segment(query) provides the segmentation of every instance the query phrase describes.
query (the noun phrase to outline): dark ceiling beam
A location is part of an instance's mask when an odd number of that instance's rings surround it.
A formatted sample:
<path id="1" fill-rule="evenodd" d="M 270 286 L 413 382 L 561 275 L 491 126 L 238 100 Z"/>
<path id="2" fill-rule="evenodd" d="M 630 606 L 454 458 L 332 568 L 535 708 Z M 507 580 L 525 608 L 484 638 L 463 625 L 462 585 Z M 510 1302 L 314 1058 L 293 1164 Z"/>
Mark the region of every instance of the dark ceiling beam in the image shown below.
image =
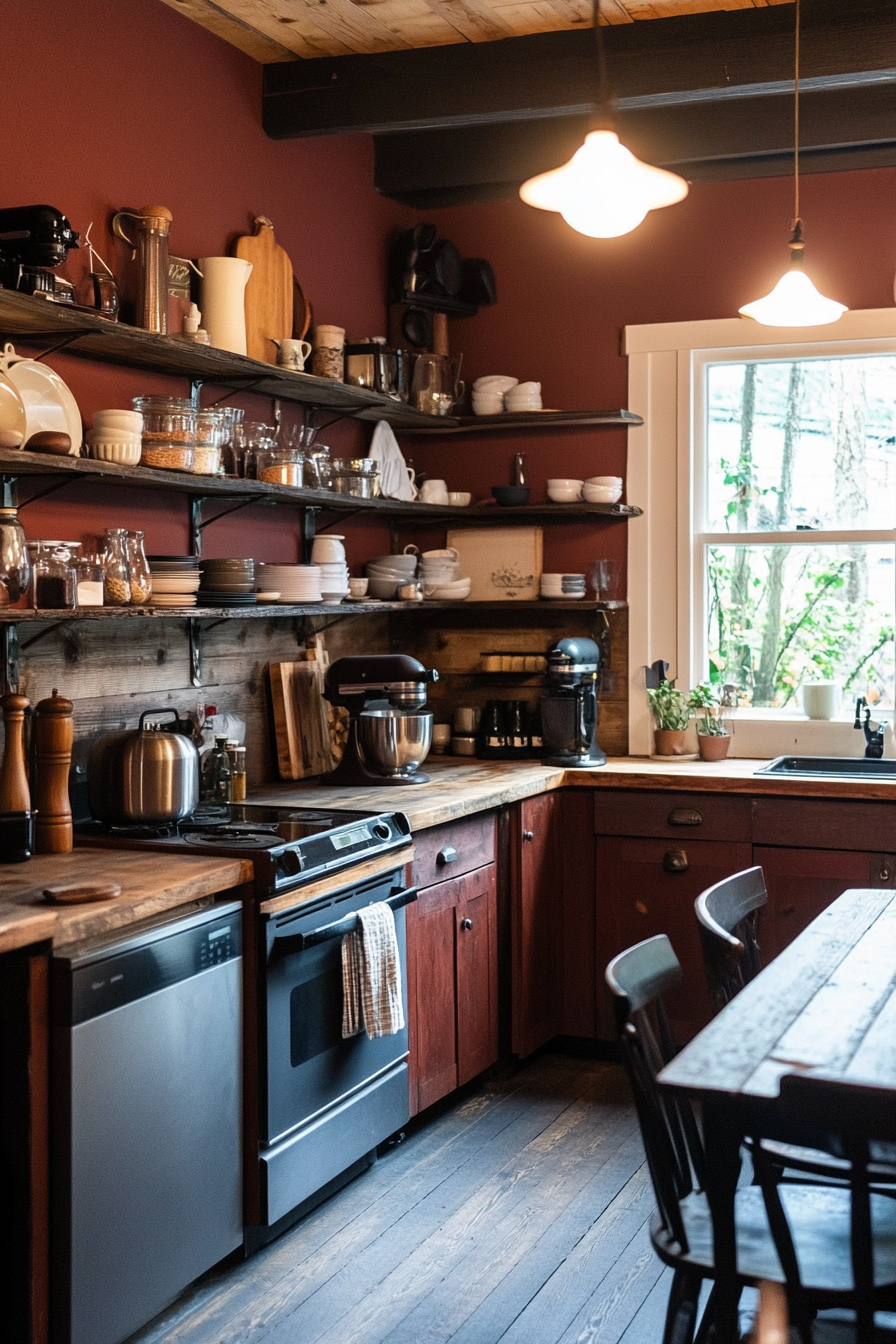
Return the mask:
<path id="1" fill-rule="evenodd" d="M 491 42 L 271 64 L 264 71 L 263 120 L 266 133 L 273 138 L 366 132 L 377 134 L 494 125 L 588 115 L 594 100 L 593 32 L 588 28 Z M 692 104 L 706 115 L 706 105 L 780 97 L 793 83 L 793 9 L 789 4 L 713 12 L 604 28 L 611 84 L 623 111 L 671 109 Z M 803 0 L 801 62 L 807 93 L 854 89 L 896 82 L 896 0 Z"/>

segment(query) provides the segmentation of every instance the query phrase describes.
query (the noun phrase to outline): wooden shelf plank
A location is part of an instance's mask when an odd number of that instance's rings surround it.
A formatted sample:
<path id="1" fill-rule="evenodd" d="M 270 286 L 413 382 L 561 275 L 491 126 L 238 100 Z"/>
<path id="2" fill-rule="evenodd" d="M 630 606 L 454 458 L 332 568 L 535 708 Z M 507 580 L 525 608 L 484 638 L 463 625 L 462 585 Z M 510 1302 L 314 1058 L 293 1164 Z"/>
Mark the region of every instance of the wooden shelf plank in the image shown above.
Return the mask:
<path id="1" fill-rule="evenodd" d="M 78 621 L 151 619 L 239 620 L 243 619 L 346 616 L 464 610 L 474 613 L 479 612 L 519 610 L 611 610 L 626 605 L 618 602 L 604 603 L 580 600 L 576 601 L 551 600 L 478 602 L 460 601 L 384 602 L 371 600 L 363 602 L 346 602 L 335 604 L 260 604 L 241 607 L 156 606 L 132 607 L 87 607 L 60 610 L 24 608 L 8 608 L 0 610 L 0 625 L 37 623 L 53 625 L 59 622 Z"/>

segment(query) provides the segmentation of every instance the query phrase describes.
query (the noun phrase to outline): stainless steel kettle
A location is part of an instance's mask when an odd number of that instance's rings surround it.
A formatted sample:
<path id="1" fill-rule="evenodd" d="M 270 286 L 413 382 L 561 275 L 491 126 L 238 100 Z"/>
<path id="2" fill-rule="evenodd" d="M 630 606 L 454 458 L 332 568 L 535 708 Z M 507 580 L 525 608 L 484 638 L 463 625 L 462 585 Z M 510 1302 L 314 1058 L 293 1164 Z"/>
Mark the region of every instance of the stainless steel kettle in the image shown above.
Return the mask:
<path id="1" fill-rule="evenodd" d="M 90 810 L 94 818 L 112 825 L 132 825 L 141 823 L 178 821 L 195 810 L 199 796 L 199 758 L 196 746 L 181 730 L 181 721 L 175 709 L 146 710 L 140 717 L 138 729 L 103 736 L 94 743 L 88 756 L 88 790 Z M 157 723 L 161 717 L 173 714 L 176 725 Z"/>

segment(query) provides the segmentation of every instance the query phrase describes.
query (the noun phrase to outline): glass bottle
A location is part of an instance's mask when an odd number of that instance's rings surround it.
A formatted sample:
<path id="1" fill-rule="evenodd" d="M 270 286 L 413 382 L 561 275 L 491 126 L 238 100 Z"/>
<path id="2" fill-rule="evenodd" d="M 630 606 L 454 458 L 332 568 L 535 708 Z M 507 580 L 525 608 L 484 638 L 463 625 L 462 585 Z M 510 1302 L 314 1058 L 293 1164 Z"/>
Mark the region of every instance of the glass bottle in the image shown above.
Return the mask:
<path id="1" fill-rule="evenodd" d="M 31 578 L 31 565 L 27 549 L 24 530 L 14 507 L 2 507 L 0 511 L 0 606 L 6 606 L 19 600 L 28 590 Z"/>
<path id="2" fill-rule="evenodd" d="M 227 739 L 224 735 L 215 737 L 215 745 L 212 751 L 207 754 L 202 771 L 202 801 L 228 805 L 232 800 L 232 774 L 226 745 Z"/>
<path id="3" fill-rule="evenodd" d="M 231 801 L 235 803 L 245 801 L 247 794 L 246 759 L 246 748 L 235 742 L 227 741 L 227 752 L 230 760 L 231 776 Z"/>
<path id="4" fill-rule="evenodd" d="M 130 605 L 146 606 L 151 600 L 152 588 L 150 568 L 144 552 L 144 531 L 128 531 L 127 536 L 127 553 L 130 587 Z"/>
<path id="5" fill-rule="evenodd" d="M 133 248 L 137 263 L 137 294 L 135 320 L 137 326 L 159 334 L 168 334 L 168 318 L 169 235 L 173 215 L 165 206 L 149 206 L 137 212 L 121 211 L 113 215 L 112 228 L 114 233 Z M 134 221 L 126 227 L 136 236 L 127 232 L 122 220 Z"/>
<path id="6" fill-rule="evenodd" d="M 64 543 L 56 541 L 44 541 L 39 544 L 34 570 L 35 608 L 48 610 L 73 609 L 77 607 L 77 577 L 71 549 Z"/>
<path id="7" fill-rule="evenodd" d="M 106 540 L 104 558 L 104 605 L 113 606 L 129 605 L 131 595 L 130 574 L 128 555 L 128 534 L 126 529 L 109 528 L 105 530 Z"/>

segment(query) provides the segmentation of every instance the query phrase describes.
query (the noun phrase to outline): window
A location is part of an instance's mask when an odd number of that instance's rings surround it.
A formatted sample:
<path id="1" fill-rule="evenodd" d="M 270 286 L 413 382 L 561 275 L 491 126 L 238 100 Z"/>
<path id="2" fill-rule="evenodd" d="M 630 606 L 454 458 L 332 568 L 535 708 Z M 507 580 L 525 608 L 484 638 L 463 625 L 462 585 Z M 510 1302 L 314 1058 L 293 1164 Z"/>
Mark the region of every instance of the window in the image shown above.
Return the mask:
<path id="1" fill-rule="evenodd" d="M 628 498 L 645 507 L 645 516 L 629 524 L 629 593 L 631 635 L 630 750 L 649 754 L 651 728 L 644 698 L 643 666 L 663 658 L 683 688 L 711 678 L 736 708 L 734 751 L 741 755 L 767 755 L 786 750 L 856 752 L 850 717 L 857 697 L 865 695 L 880 713 L 893 712 L 896 689 L 896 311 L 849 313 L 836 326 L 786 334 L 739 320 L 627 328 L 626 347 L 630 360 L 630 408 L 645 416 L 645 427 L 630 432 Z M 821 679 L 840 687 L 842 724 L 808 723 L 802 711 L 800 686 Z"/>

